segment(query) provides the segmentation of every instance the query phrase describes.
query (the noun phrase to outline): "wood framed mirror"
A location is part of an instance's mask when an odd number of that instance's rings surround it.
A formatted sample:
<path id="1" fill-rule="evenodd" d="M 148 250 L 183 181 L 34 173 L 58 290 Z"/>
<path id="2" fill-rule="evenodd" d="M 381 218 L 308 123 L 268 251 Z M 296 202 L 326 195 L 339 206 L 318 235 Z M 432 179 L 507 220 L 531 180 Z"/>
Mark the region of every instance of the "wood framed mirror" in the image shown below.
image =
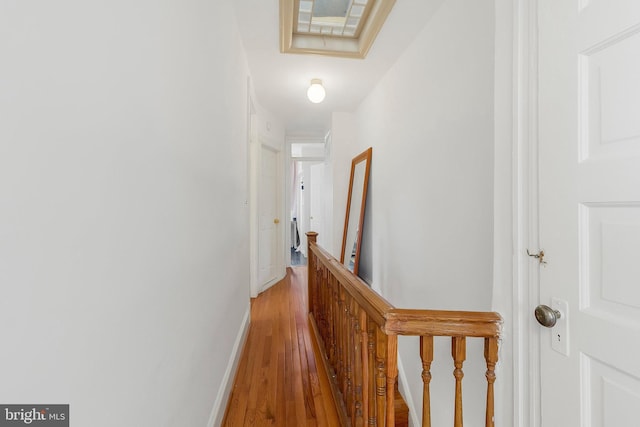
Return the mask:
<path id="1" fill-rule="evenodd" d="M 369 176 L 371 166 L 372 148 L 368 148 L 367 150 L 355 157 L 352 161 L 344 229 L 341 255 L 340 262 L 348 269 L 357 275 L 359 266 L 364 218 Z"/>

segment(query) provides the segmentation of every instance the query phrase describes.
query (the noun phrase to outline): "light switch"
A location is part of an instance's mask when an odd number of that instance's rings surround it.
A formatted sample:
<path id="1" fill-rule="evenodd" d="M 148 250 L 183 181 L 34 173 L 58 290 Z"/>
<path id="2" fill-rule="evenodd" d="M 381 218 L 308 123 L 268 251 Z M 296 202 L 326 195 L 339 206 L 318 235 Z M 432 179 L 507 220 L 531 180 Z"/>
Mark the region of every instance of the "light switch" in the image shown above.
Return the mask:
<path id="1" fill-rule="evenodd" d="M 569 310 L 567 302 L 556 298 L 552 298 L 552 309 L 560 312 L 561 316 L 551 330 L 552 349 L 566 356 L 569 356 L 569 331 L 568 324 Z"/>

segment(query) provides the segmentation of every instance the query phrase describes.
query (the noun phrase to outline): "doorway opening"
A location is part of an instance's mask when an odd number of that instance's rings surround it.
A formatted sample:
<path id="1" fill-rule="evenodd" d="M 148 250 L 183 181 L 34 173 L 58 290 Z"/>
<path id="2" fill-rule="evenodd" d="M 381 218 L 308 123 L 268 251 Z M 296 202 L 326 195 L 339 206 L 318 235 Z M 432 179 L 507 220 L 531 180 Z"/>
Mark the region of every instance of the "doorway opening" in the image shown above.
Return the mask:
<path id="1" fill-rule="evenodd" d="M 290 182 L 290 202 L 289 209 L 290 231 L 290 244 L 291 266 L 307 265 L 307 244 L 306 233 L 311 230 L 323 235 L 325 230 L 326 205 L 325 164 L 325 146 L 324 142 L 291 143 Z"/>

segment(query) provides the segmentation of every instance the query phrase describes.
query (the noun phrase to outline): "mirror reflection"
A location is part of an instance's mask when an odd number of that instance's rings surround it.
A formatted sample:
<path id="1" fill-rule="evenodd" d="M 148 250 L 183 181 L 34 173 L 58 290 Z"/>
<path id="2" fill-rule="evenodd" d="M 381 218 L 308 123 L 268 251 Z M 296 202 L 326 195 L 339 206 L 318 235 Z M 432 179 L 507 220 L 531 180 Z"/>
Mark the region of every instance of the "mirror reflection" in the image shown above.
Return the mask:
<path id="1" fill-rule="evenodd" d="M 344 232 L 341 259 L 342 264 L 356 275 L 358 272 L 364 215 L 372 149 L 370 148 L 354 158 L 352 162 L 351 172 Z"/>

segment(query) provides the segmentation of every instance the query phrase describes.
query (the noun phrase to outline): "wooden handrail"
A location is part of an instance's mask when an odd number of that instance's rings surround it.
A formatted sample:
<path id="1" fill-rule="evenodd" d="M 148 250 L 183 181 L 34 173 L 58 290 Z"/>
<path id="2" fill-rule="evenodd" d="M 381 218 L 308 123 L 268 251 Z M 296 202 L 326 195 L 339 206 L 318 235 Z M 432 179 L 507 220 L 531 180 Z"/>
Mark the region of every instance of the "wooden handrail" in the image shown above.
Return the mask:
<path id="1" fill-rule="evenodd" d="M 318 233 L 308 232 L 308 244 L 309 316 L 312 330 L 321 350 L 324 365 L 332 384 L 333 395 L 343 425 L 360 426 L 392 426 L 397 425 L 394 401 L 397 377 L 397 335 L 420 336 L 420 356 L 422 361 L 423 399 L 422 426 L 431 427 L 430 398 L 431 364 L 433 360 L 433 336 L 451 337 L 455 384 L 455 406 L 453 420 L 454 427 L 463 427 L 462 394 L 463 364 L 466 358 L 466 338 L 484 338 L 487 390 L 485 426 L 494 427 L 494 396 L 495 368 L 498 358 L 498 342 L 503 318 L 497 313 L 487 312 L 397 309 L 346 268 L 316 243 Z"/>
<path id="2" fill-rule="evenodd" d="M 381 325 L 385 323 L 386 316 L 394 307 L 380 295 L 375 292 L 359 277 L 355 275 L 345 268 L 341 263 L 325 250 L 316 244 L 317 233 L 309 232 L 307 235 L 310 248 L 319 258 L 327 269 L 345 288 L 349 294 L 355 298 L 368 315 Z"/>
<path id="3" fill-rule="evenodd" d="M 384 328 L 385 332 L 401 335 L 413 335 L 482 337 L 499 337 L 501 329 L 502 319 L 499 314 L 492 312 L 477 312 L 430 310 L 398 309 L 393 308 L 385 313 L 385 321 Z"/>

